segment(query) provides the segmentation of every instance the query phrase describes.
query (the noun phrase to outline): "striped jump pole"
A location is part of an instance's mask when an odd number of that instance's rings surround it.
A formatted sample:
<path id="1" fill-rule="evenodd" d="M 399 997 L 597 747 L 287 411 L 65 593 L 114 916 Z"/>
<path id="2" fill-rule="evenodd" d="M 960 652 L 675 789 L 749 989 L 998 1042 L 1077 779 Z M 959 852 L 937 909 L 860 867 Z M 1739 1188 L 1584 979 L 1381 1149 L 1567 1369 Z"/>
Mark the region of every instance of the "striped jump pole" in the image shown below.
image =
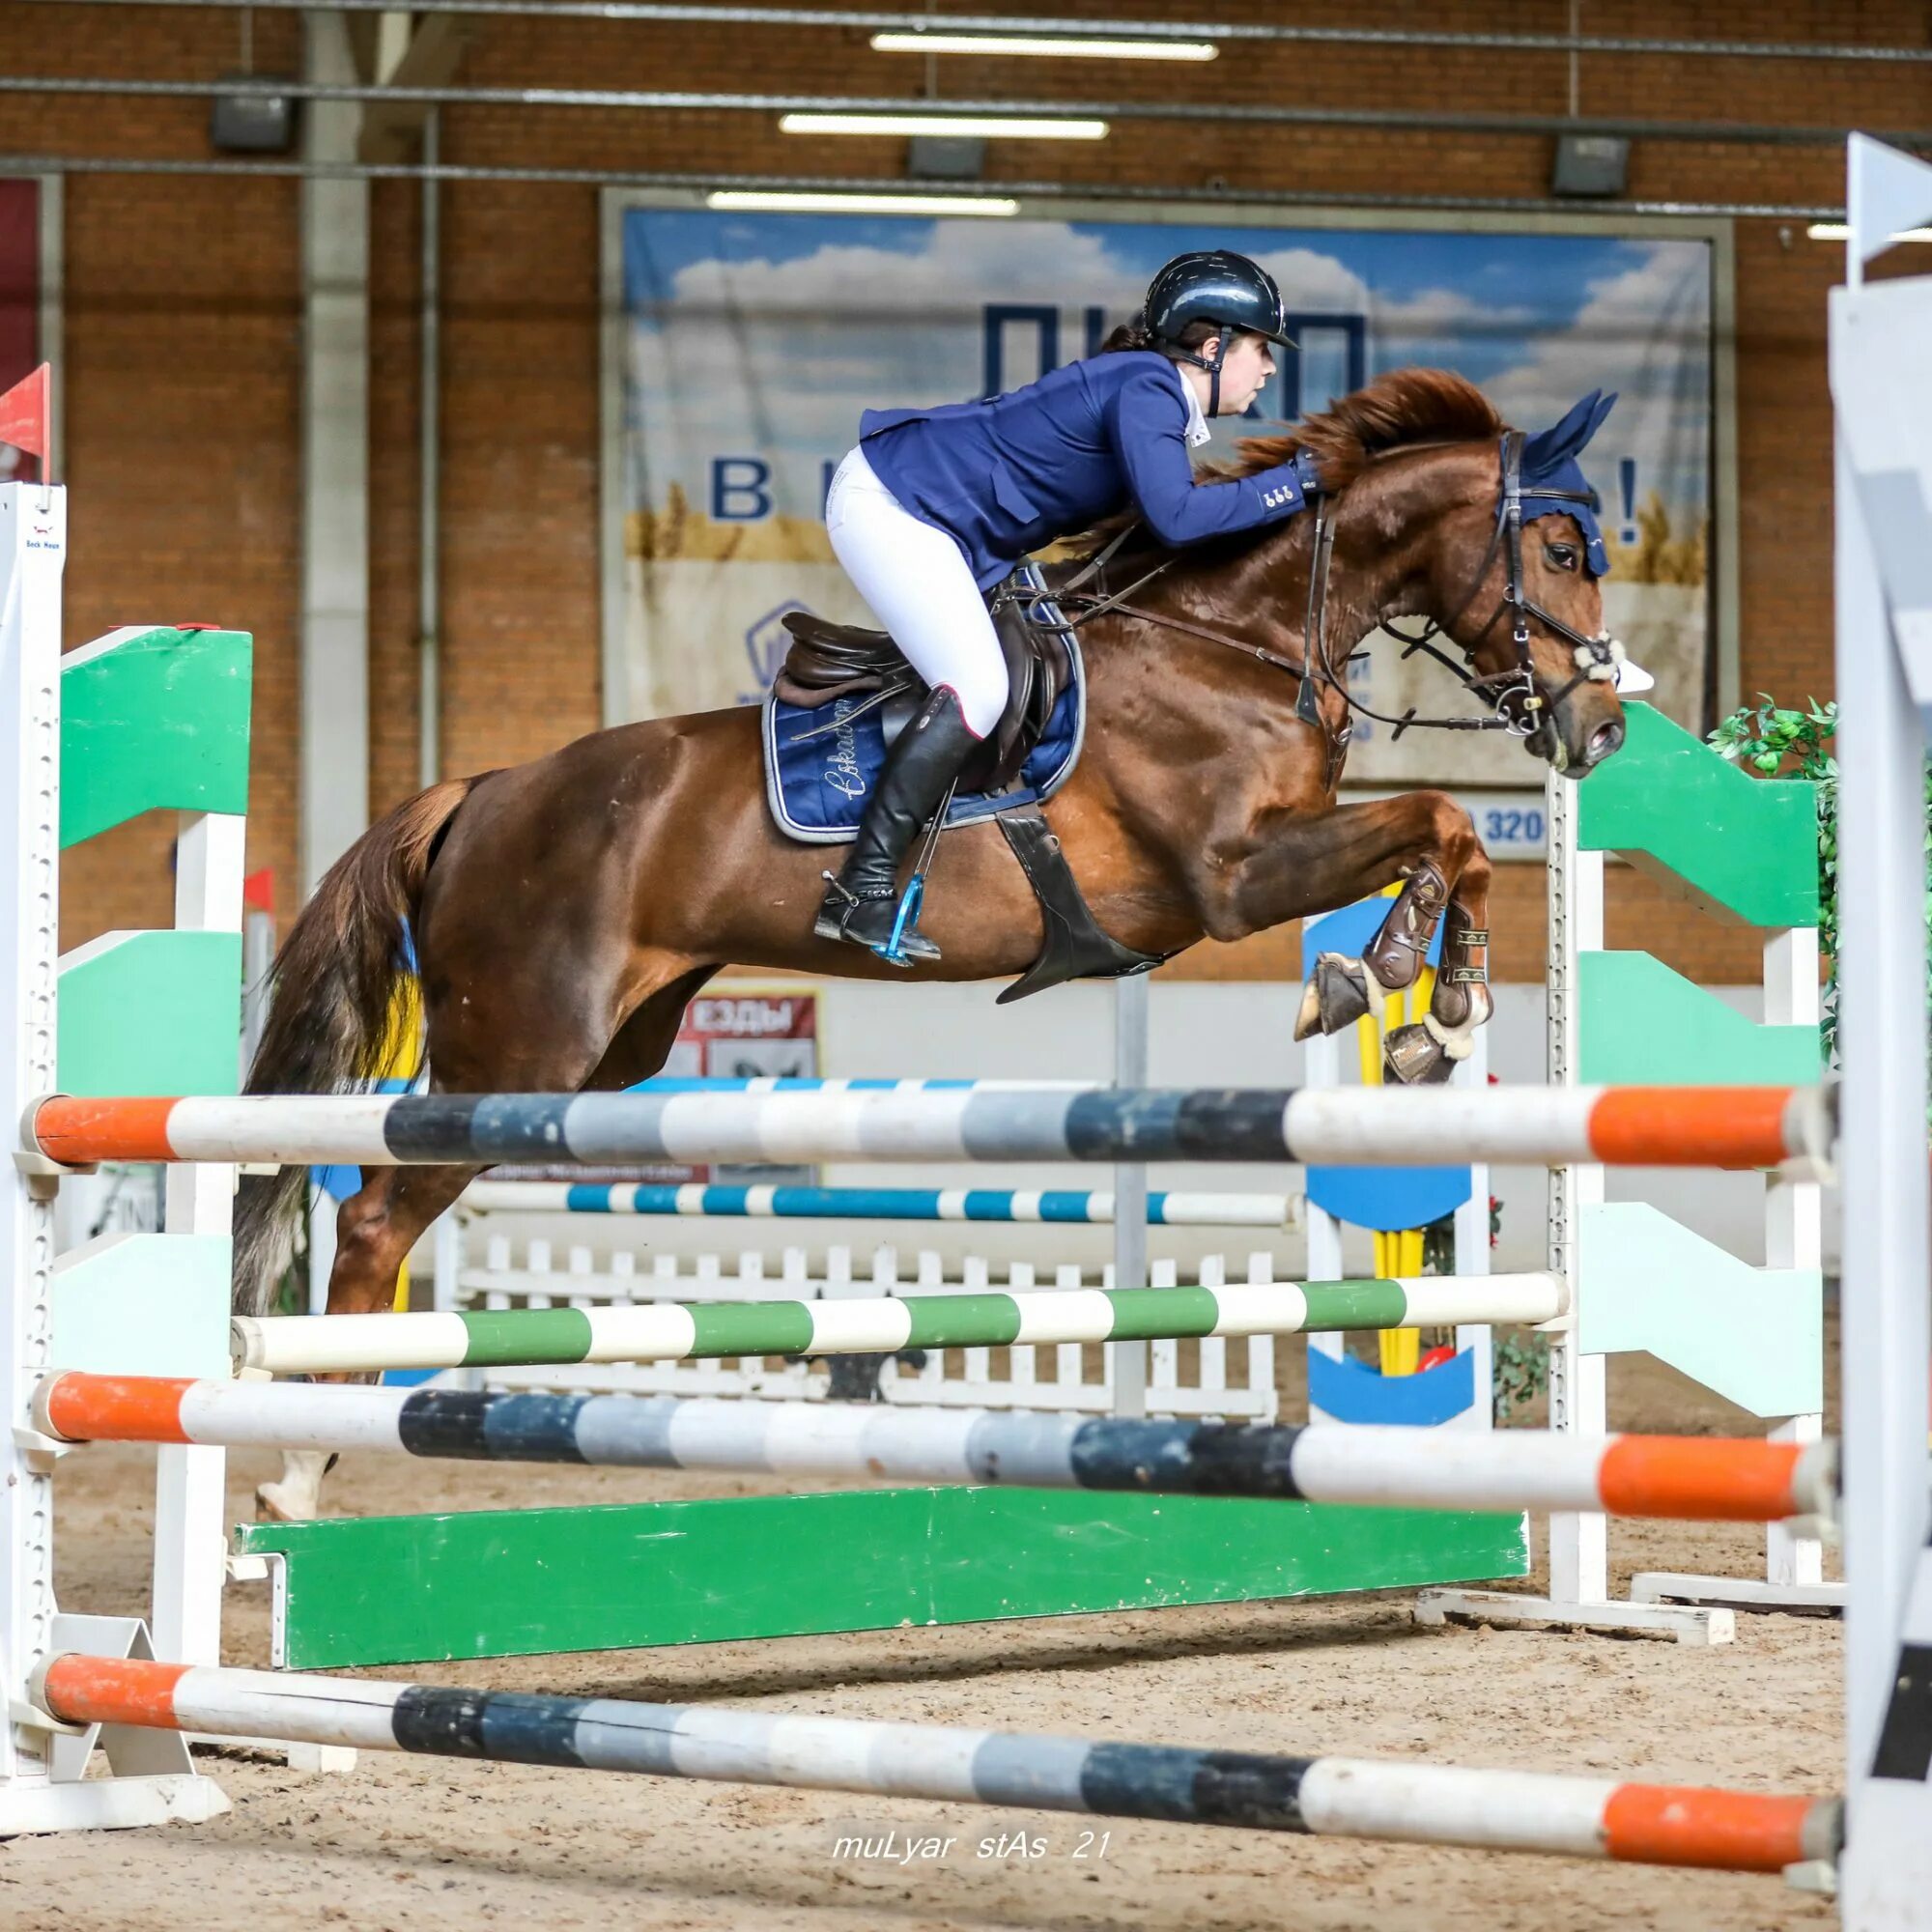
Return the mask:
<path id="1" fill-rule="evenodd" d="M 988 1079 L 972 1076 L 675 1076 L 655 1074 L 621 1091 L 632 1093 L 664 1094 L 931 1093 L 995 1089 L 1034 1092 L 1087 1092 L 1102 1085 L 1091 1079 Z"/>
<path id="2" fill-rule="evenodd" d="M 891 1187 L 480 1181 L 468 1188 L 460 1205 L 476 1211 L 716 1218 L 886 1220 L 959 1223 L 1113 1224 L 1116 1205 L 1111 1191 L 900 1188 Z M 1294 1219 L 1294 1199 L 1283 1193 L 1151 1192 L 1148 1207 L 1151 1225 L 1283 1228 Z"/>
<path id="3" fill-rule="evenodd" d="M 1827 1091 L 1811 1087 L 1231 1090 L 1076 1090 L 984 1082 L 950 1089 L 488 1095 L 382 1094 L 164 1098 L 46 1098 L 30 1112 L 29 1151 L 70 1167 L 106 1160 L 463 1165 L 567 1159 L 593 1163 L 863 1160 L 1304 1161 L 1350 1166 L 1482 1160 L 1522 1164 L 1605 1163 L 1758 1169 L 1829 1156 L 1832 1129 Z"/>
<path id="4" fill-rule="evenodd" d="M 582 1699 L 106 1659 L 68 1653 L 46 1660 L 31 1681 L 33 1700 L 57 1719 L 486 1760 L 1009 1807 L 1769 1873 L 1834 1855 L 1842 1833 L 1834 1801 L 1366 1760 L 1247 1753 L 600 1699 Z"/>
<path id="5" fill-rule="evenodd" d="M 709 1302 L 234 1319 L 230 1345 L 237 1367 L 283 1374 L 683 1360 L 725 1357 L 895 1353 L 909 1350 L 1328 1332 L 1484 1322 L 1536 1324 L 1566 1313 L 1566 1291 L 1552 1275 L 1525 1274 L 1158 1289 L 1043 1291 L 744 1302 Z"/>
<path id="6" fill-rule="evenodd" d="M 50 1437 L 327 1451 L 392 1450 L 428 1458 L 883 1478 L 899 1481 L 1236 1496 L 1406 1508 L 1605 1512 L 1619 1517 L 1758 1522 L 1832 1515 L 1836 1499 L 1836 1444 L 1625 1435 L 1594 1438 L 1541 1432 L 1435 1431 L 1422 1442 L 1406 1427 L 1254 1427 L 1208 1422 L 619 1396 L 590 1396 L 110 1377 L 67 1372 L 43 1382 L 33 1404 L 37 1424 Z"/>

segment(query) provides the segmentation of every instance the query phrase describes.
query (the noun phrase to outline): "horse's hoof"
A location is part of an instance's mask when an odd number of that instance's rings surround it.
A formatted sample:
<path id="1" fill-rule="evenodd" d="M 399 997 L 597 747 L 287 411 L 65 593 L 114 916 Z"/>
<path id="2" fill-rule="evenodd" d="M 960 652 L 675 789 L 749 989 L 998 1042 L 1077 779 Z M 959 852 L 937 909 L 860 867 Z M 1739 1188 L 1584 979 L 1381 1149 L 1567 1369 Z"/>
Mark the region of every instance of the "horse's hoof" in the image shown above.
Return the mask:
<path id="1" fill-rule="evenodd" d="M 828 1371 L 828 1399 L 837 1402 L 875 1404 L 883 1400 L 881 1385 L 884 1357 L 876 1354 L 848 1354 L 833 1353 L 824 1357 Z"/>
<path id="2" fill-rule="evenodd" d="M 258 1487 L 255 1498 L 260 1519 L 272 1521 L 297 1522 L 314 1520 L 319 1515 L 319 1497 L 303 1492 L 300 1487 L 282 1483 L 267 1483 Z"/>
<path id="3" fill-rule="evenodd" d="M 321 1492 L 324 1481 L 339 1458 L 329 1451 L 284 1451 L 282 1472 L 278 1480 L 261 1485 L 256 1492 L 257 1506 L 269 1520 L 292 1522 L 311 1520 L 322 1515 Z M 355 1380 L 375 1379 L 357 1376 Z"/>
<path id="4" fill-rule="evenodd" d="M 1333 1035 L 1375 1010 L 1367 970 L 1361 961 L 1337 953 L 1319 954 L 1315 971 L 1305 988 L 1293 1037 L 1299 1042 L 1317 1034 Z"/>
<path id="5" fill-rule="evenodd" d="M 1401 1085 L 1434 1085 L 1446 1083 L 1454 1070 L 1455 1059 L 1424 1024 L 1418 1022 L 1390 1030 L 1384 1040 L 1384 1069 L 1387 1077 Z"/>

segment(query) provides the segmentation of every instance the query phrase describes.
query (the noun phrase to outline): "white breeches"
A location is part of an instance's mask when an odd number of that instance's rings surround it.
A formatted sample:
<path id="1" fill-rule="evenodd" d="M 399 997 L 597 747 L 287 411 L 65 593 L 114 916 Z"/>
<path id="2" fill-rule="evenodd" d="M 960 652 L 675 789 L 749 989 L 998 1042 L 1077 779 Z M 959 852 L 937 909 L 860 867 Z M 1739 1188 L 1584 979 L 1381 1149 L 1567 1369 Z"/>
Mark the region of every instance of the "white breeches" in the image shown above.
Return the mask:
<path id="1" fill-rule="evenodd" d="M 838 559 L 869 608 L 929 687 L 948 686 L 956 694 L 968 729 L 982 738 L 996 725 L 1007 701 L 1009 681 L 992 622 L 962 551 L 951 536 L 904 509 L 876 475 L 861 448 L 853 448 L 836 471 L 826 501 L 826 528 Z"/>

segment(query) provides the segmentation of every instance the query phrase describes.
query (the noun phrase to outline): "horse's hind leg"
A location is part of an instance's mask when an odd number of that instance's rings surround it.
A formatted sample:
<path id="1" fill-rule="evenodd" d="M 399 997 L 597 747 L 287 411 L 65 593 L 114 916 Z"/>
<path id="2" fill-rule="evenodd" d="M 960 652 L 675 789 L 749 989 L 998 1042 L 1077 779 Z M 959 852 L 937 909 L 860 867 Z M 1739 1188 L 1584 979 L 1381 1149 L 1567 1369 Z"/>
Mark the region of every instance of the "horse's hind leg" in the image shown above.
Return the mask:
<path id="1" fill-rule="evenodd" d="M 638 1009 L 615 1037 L 588 1085 L 601 1088 L 629 1086 L 659 1071 L 677 1034 L 685 1007 L 717 969 L 705 966 L 664 988 Z M 870 1403 L 881 1400 L 881 1379 L 885 1357 L 872 1354 L 835 1354 L 825 1357 L 830 1378 L 829 1393 L 833 1399 Z"/>
<path id="2" fill-rule="evenodd" d="M 600 1060 L 584 1081 L 586 1088 L 602 1091 L 627 1088 L 659 1073 L 676 1037 L 686 1007 L 719 968 L 711 964 L 687 970 L 657 987 L 640 1002 L 612 1036 Z"/>
<path id="3" fill-rule="evenodd" d="M 1456 1063 L 1471 1051 L 1470 1035 L 1492 1011 L 1487 979 L 1488 913 L 1491 866 L 1465 810 L 1443 793 L 1425 792 L 1388 803 L 1422 818 L 1391 869 L 1404 884 L 1378 929 L 1358 959 L 1333 952 L 1320 954 L 1297 1015 L 1295 1038 L 1337 1032 L 1369 1013 L 1380 1020 L 1388 994 L 1405 991 L 1418 980 L 1438 926 L 1447 915 L 1440 967 L 1428 1012 L 1414 1022 L 1390 1030 L 1384 1041 L 1384 1065 L 1389 1077 L 1403 1084 L 1435 1084 L 1448 1079 Z M 1372 877 L 1362 881 L 1362 891 L 1377 891 L 1381 880 Z"/>
<path id="4" fill-rule="evenodd" d="M 684 1005 L 715 969 L 705 968 L 670 977 L 613 1025 L 582 1018 L 567 1027 L 560 1018 L 534 1052 L 526 1047 L 514 1065 L 506 1066 L 490 1024 L 469 1023 L 469 1002 L 430 1013 L 434 1082 L 440 1091 L 486 1092 L 494 1082 L 515 1080 L 520 1091 L 574 1092 L 585 1086 L 624 1086 L 657 1071 L 675 1036 Z M 337 1249 L 328 1283 L 327 1313 L 378 1313 L 391 1308 L 400 1269 L 417 1239 L 482 1169 L 450 1165 L 377 1169 L 339 1209 Z M 333 1459 L 325 1452 L 285 1452 L 282 1478 L 258 1489 L 258 1502 L 271 1517 L 305 1520 L 319 1512 L 321 1484 Z M 559 988 L 547 1009 L 555 1014 L 587 1012 L 585 1002 L 570 1002 Z M 318 1376 L 318 1380 L 358 1380 L 358 1376 Z"/>
<path id="5" fill-rule="evenodd" d="M 337 1217 L 337 1247 L 327 1288 L 327 1314 L 384 1313 L 393 1307 L 401 1268 L 416 1240 L 481 1170 L 475 1167 L 438 1166 L 371 1169 L 363 1186 L 340 1206 Z M 256 1502 L 270 1518 L 304 1521 L 319 1513 L 321 1482 L 335 1459 L 328 1451 L 285 1451 L 281 1479 L 259 1486 Z M 356 1376 L 317 1375 L 313 1380 L 349 1381 L 373 1379 Z"/>

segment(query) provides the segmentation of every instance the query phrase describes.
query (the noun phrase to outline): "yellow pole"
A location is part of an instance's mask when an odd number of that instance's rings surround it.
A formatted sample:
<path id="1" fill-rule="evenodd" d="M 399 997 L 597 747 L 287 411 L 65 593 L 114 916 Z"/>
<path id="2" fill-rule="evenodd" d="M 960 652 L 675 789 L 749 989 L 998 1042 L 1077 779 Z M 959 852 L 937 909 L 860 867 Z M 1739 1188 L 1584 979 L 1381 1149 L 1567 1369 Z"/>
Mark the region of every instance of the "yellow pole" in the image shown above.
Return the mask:
<path id="1" fill-rule="evenodd" d="M 1425 963 L 1414 986 L 1406 994 L 1400 991 L 1387 994 L 1380 1028 L 1372 1013 L 1361 1018 L 1356 1027 L 1360 1078 L 1364 1088 L 1383 1085 L 1382 1046 L 1385 1031 L 1404 1025 L 1410 1007 L 1418 1018 L 1430 1009 L 1436 974 Z M 1415 1277 L 1422 1272 L 1423 1230 L 1373 1231 L 1374 1267 L 1378 1278 Z M 1416 1374 L 1420 1356 L 1420 1337 L 1417 1329 L 1381 1330 L 1378 1339 L 1381 1373 L 1386 1376 Z M 1391 886 L 1380 895 L 1391 898 L 1399 895 L 1400 886 Z"/>
<path id="2" fill-rule="evenodd" d="M 1406 994 L 1399 990 L 1386 995 L 1383 1031 L 1377 1031 L 1371 1016 L 1357 1023 L 1363 1037 L 1362 1057 L 1364 1085 L 1382 1085 L 1382 1034 L 1404 1025 L 1410 1006 L 1418 1017 L 1428 1009 L 1435 975 L 1425 963 L 1414 987 Z M 1416 1230 L 1376 1235 L 1376 1270 L 1384 1279 L 1417 1275 L 1421 1273 L 1422 1232 Z M 1420 1335 L 1415 1328 L 1381 1331 L 1378 1337 L 1380 1371 L 1385 1377 L 1416 1374 L 1420 1356 Z M 1393 897 L 1401 888 L 1390 887 L 1383 895 Z"/>

